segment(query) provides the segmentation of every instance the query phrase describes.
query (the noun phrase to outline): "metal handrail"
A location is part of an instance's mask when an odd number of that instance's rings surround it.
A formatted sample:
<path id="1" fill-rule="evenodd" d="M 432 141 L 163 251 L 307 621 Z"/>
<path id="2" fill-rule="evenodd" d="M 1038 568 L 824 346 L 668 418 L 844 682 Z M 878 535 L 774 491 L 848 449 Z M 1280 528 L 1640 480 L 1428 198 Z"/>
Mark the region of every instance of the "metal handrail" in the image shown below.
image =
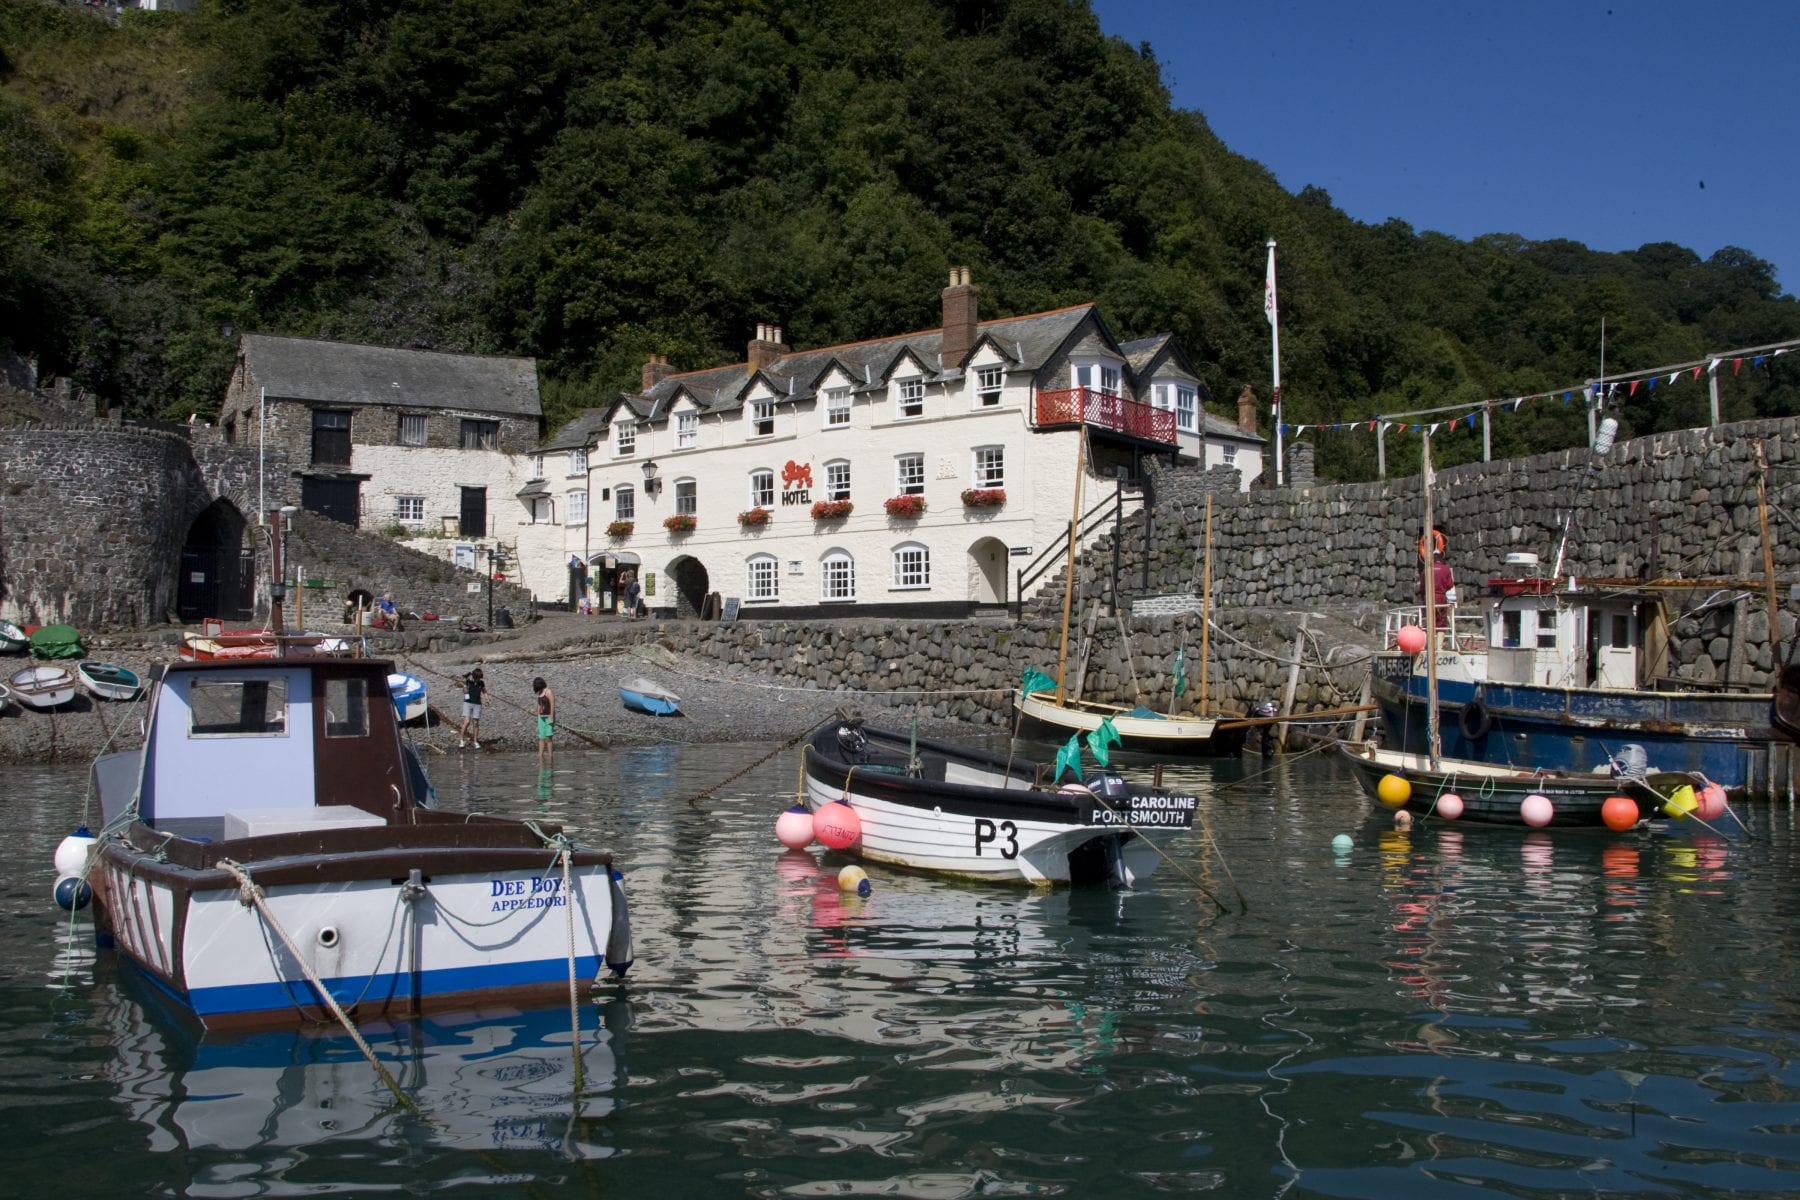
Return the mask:
<path id="1" fill-rule="evenodd" d="M 1023 599 L 1025 592 L 1053 570 L 1068 553 L 1068 539 L 1062 536 L 1053 544 L 1040 553 L 1029 563 L 1015 571 L 1015 586 L 1013 592 L 1013 614 L 1015 621 L 1022 619 Z M 1123 495 L 1116 492 L 1098 502 L 1083 515 L 1078 525 L 1076 541 L 1081 544 L 1104 522 L 1112 519 L 1123 503 Z"/>

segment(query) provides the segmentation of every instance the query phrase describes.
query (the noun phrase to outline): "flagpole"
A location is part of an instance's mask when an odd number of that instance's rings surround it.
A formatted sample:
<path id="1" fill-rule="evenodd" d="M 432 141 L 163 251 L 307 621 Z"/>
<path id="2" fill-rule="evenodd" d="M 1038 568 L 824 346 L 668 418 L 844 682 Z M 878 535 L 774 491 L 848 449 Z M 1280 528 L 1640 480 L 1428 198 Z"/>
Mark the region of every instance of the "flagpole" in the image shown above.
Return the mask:
<path id="1" fill-rule="evenodd" d="M 1267 242 L 1268 254 L 1265 293 L 1265 313 L 1271 327 L 1273 380 L 1272 412 L 1275 440 L 1275 484 L 1280 487 L 1283 482 L 1283 461 L 1279 335 L 1279 320 L 1276 283 L 1276 241 L 1272 238 Z"/>
<path id="2" fill-rule="evenodd" d="M 1209 712 L 1208 682 L 1209 678 L 1210 590 L 1212 558 L 1213 495 L 1209 492 L 1206 499 L 1204 565 L 1202 601 L 1201 612 L 1202 618 L 1201 668 L 1199 715 L 1205 717 Z"/>
<path id="3" fill-rule="evenodd" d="M 1077 456 L 1073 506 L 1069 529 L 1067 552 L 1068 559 L 1058 660 L 1057 683 L 1055 702 L 1059 708 L 1064 707 L 1065 695 L 1064 686 L 1072 600 L 1075 579 L 1077 544 L 1086 438 L 1085 422 L 1077 428 Z"/>

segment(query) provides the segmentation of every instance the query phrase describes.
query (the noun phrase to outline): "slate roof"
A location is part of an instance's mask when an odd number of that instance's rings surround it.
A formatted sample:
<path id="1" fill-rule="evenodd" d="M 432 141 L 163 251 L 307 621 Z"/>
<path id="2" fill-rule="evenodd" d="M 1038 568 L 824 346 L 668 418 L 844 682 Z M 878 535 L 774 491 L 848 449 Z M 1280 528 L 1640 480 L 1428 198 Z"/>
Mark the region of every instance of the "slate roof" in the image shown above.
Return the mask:
<path id="1" fill-rule="evenodd" d="M 539 452 L 552 452 L 587 448 L 594 444 L 598 435 L 607 427 L 607 409 L 589 409 L 569 421 L 542 441 L 538 448 Z"/>
<path id="2" fill-rule="evenodd" d="M 542 416 L 535 360 L 400 349 L 260 334 L 244 334 L 240 341 L 240 352 L 255 379 L 271 399 L 302 400 L 334 405 L 449 409 L 537 419 Z"/>
<path id="3" fill-rule="evenodd" d="M 943 370 L 939 359 L 942 343 L 942 328 L 932 329 L 837 346 L 790 351 L 757 372 L 779 399 L 813 399 L 818 383 L 836 364 L 854 381 L 853 390 L 864 391 L 883 386 L 890 371 L 909 351 L 933 381 L 962 376 L 961 369 Z M 979 322 L 976 345 L 990 341 L 1014 368 L 1030 371 L 1040 368 L 1061 349 L 1072 332 L 1096 313 L 1092 305 L 1085 304 L 1050 312 Z M 650 403 L 648 414 L 636 397 L 625 396 L 626 403 L 653 421 L 665 417 L 670 403 L 684 391 L 706 413 L 740 408 L 752 374 L 744 362 L 728 366 L 670 375 L 643 395 Z"/>

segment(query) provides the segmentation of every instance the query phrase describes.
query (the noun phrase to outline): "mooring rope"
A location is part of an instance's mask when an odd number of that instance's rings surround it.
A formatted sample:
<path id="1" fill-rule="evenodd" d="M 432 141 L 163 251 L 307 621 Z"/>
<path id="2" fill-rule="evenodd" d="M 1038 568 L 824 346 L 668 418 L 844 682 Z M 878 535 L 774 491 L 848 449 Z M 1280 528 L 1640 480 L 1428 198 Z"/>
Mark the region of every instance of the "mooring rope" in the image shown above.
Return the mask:
<path id="1" fill-rule="evenodd" d="M 290 936 L 269 908 L 265 892 L 253 879 L 247 868 L 230 859 L 221 859 L 214 865 L 237 880 L 239 887 L 239 902 L 246 907 L 254 907 L 268 927 L 274 931 L 328 1008 L 357 1046 L 383 1083 L 402 1105 L 416 1114 L 420 1113 L 418 1106 L 398 1084 L 377 1057 L 354 1024 L 303 956 Z"/>

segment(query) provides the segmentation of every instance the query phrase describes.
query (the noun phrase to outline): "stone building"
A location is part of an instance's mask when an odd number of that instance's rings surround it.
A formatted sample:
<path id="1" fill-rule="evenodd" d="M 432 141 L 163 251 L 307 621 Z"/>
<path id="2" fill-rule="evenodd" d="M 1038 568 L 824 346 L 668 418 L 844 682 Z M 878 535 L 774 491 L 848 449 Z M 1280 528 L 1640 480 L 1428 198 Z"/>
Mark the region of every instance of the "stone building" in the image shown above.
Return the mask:
<path id="1" fill-rule="evenodd" d="M 603 603 L 626 570 L 637 574 L 653 609 L 682 616 L 707 613 L 715 600 L 742 616 L 857 612 L 956 615 L 1008 603 L 1022 585 L 1019 569 L 1066 539 L 1081 469 L 1083 511 L 1118 502 L 1127 515 L 1143 502 L 1139 484 L 1151 459 L 1195 466 L 1231 461 L 1246 482 L 1260 473 L 1264 442 L 1253 429 L 1205 413 L 1206 392 L 1184 351 L 1170 334 L 1121 343 L 1093 304 L 982 322 L 967 268 L 955 268 L 941 296 L 943 321 L 937 328 L 811 350 L 789 347 L 778 325 L 759 325 L 743 363 L 682 373 L 658 355 L 644 365 L 640 389 L 574 421 L 541 445 L 542 459 L 523 496 L 546 519 L 519 540 L 530 579 L 568 576 L 573 589 L 585 564 Z"/>
<path id="2" fill-rule="evenodd" d="M 240 338 L 237 360 L 218 420 L 224 442 L 279 452 L 291 466 L 280 477 L 264 479 L 271 503 L 285 502 L 364 529 L 402 528 L 456 538 L 473 547 L 487 546 L 511 524 L 515 492 L 528 455 L 543 435 L 535 360 L 398 349 L 248 333 Z"/>

